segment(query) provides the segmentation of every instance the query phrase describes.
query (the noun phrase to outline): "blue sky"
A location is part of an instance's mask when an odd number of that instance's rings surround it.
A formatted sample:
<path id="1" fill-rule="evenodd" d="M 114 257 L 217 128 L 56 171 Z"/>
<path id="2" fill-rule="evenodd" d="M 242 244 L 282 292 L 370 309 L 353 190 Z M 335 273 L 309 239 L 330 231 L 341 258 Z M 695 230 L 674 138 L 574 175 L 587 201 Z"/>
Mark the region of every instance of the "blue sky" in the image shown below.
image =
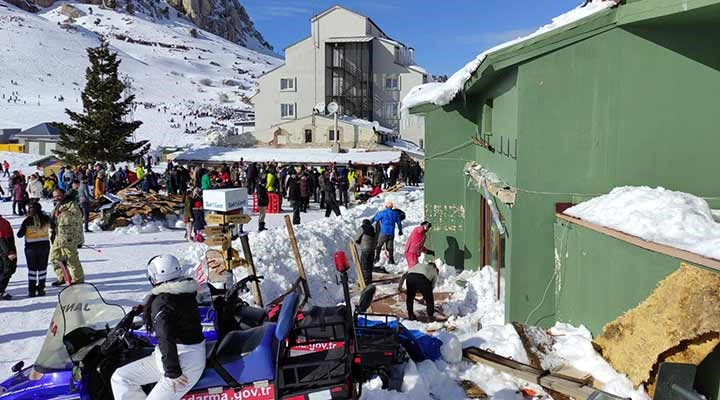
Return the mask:
<path id="1" fill-rule="evenodd" d="M 416 49 L 416 63 L 426 68 L 433 74 L 451 74 L 464 65 L 482 51 L 497 44 L 525 35 L 550 22 L 552 18 L 579 5 L 583 0 L 371 0 L 241 0 L 254 22 L 257 28 L 279 53 L 287 46 L 309 35 L 310 31 L 309 17 L 335 4 L 339 4 L 370 17 L 390 36 Z"/>

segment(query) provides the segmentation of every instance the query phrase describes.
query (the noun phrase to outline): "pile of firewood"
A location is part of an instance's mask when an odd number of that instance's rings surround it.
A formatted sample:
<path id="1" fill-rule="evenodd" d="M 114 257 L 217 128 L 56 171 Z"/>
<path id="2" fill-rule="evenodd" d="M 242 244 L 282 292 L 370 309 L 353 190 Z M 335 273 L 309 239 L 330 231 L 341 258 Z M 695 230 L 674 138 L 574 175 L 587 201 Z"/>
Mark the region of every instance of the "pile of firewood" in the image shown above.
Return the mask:
<path id="1" fill-rule="evenodd" d="M 89 220 L 94 220 L 100 217 L 100 225 L 105 231 L 119 227 L 123 227 L 131 224 L 134 216 L 139 215 L 146 221 L 151 220 L 165 220 L 167 215 L 174 215 L 181 216 L 184 204 L 182 195 L 167 195 L 156 193 L 145 193 L 141 191 L 124 189 L 116 194 L 119 201 L 113 204 L 110 200 L 105 200 L 95 207 L 96 211 L 90 213 Z M 111 206 L 101 210 L 104 204 L 111 204 Z"/>

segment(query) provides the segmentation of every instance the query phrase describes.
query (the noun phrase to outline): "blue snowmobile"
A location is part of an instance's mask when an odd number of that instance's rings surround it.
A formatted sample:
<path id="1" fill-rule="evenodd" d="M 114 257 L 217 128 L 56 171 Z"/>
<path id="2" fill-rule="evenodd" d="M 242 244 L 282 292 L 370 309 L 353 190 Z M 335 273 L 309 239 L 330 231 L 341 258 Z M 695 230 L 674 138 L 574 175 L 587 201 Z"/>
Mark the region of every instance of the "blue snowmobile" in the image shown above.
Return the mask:
<path id="1" fill-rule="evenodd" d="M 238 399 L 259 400 L 282 399 L 336 399 L 357 398 L 361 382 L 376 376 L 381 377 L 386 386 L 394 386 L 391 381 L 394 373 L 396 384 L 402 380 L 401 366 L 407 357 L 399 342 L 401 326 L 393 316 L 363 314 L 372 302 L 374 286 L 363 292 L 355 314 L 350 307 L 309 307 L 300 318 L 298 312 L 301 295 L 296 291 L 289 291 L 275 316 L 242 302 L 237 294 L 245 285 L 241 282 L 225 295 L 214 297 L 212 308 L 202 308 L 208 351 L 206 370 L 198 383 L 183 399 L 189 400 L 212 399 Z M 154 348 L 154 338 L 138 328 L 135 318 L 143 312 L 139 305 L 126 314 L 121 306 L 107 303 L 92 284 L 85 283 L 70 286 L 62 290 L 44 343 L 34 365 L 24 369 L 22 362 L 13 367 L 13 375 L 0 384 L 0 400 L 97 400 L 112 399 L 109 382 L 115 369 L 151 354 Z M 346 265 L 335 265 L 341 277 L 346 304 L 351 304 Z M 414 338 L 410 338 L 410 344 L 417 344 Z"/>

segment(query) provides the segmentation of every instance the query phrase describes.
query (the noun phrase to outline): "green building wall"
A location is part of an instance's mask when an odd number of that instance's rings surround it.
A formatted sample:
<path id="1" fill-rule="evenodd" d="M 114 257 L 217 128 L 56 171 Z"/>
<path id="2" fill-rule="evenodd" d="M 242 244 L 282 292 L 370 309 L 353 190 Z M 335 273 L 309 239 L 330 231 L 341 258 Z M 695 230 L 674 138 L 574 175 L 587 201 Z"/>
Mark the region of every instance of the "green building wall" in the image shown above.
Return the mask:
<path id="1" fill-rule="evenodd" d="M 645 249 L 567 221 L 557 219 L 554 228 L 555 246 L 558 254 L 554 290 L 556 294 L 557 319 L 577 326 L 584 325 L 595 337 L 601 333 L 605 324 L 613 321 L 627 311 L 637 306 L 649 296 L 660 281 L 680 267 L 684 260 L 651 251 Z M 695 387 L 702 393 L 714 400 L 720 399 L 720 349 L 716 349 L 699 367 Z"/>
<path id="2" fill-rule="evenodd" d="M 480 196 L 468 186 L 462 171 L 466 161 L 476 161 L 496 174 L 504 182 L 519 189 L 514 207 L 499 206 L 509 233 L 505 244 L 504 265 L 506 269 L 506 319 L 550 326 L 557 320 L 554 290 L 545 290 L 553 275 L 555 264 L 554 242 L 555 204 L 607 193 L 614 187 L 628 185 L 660 186 L 704 196 L 720 196 L 715 174 L 720 137 L 717 133 L 720 54 L 712 41 L 695 39 L 720 36 L 720 26 L 711 18 L 705 22 L 679 23 L 671 29 L 656 20 L 611 29 L 500 71 L 493 71 L 494 78 L 482 87 L 468 90 L 466 96 L 459 96 L 448 106 L 429 112 L 426 116 L 426 215 L 436 226 L 431 238 L 433 248 L 451 264 L 463 268 L 478 268 L 481 261 Z M 495 154 L 468 142 L 474 136 L 487 140 L 496 150 Z M 513 145 L 510 157 L 499 153 L 500 145 L 507 152 L 507 139 Z"/>

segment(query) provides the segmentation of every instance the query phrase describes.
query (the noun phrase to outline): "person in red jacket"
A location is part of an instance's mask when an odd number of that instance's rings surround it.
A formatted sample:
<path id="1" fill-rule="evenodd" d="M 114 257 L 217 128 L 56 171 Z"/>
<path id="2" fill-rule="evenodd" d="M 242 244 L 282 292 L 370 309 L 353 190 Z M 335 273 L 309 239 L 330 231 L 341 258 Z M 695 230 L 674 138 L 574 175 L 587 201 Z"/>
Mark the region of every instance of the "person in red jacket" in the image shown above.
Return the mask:
<path id="1" fill-rule="evenodd" d="M 0 215 L 0 300 L 11 300 L 12 296 L 5 292 L 11 277 L 16 270 L 17 264 L 17 255 L 12 228 L 9 222 Z"/>
<path id="2" fill-rule="evenodd" d="M 421 225 L 413 229 L 406 243 L 405 250 L 405 257 L 407 261 L 408 268 L 412 268 L 414 265 L 418 264 L 420 255 L 424 253 L 431 255 L 436 254 L 431 250 L 427 249 L 425 246 L 426 236 L 428 232 L 432 227 L 431 223 L 425 220 Z"/>

